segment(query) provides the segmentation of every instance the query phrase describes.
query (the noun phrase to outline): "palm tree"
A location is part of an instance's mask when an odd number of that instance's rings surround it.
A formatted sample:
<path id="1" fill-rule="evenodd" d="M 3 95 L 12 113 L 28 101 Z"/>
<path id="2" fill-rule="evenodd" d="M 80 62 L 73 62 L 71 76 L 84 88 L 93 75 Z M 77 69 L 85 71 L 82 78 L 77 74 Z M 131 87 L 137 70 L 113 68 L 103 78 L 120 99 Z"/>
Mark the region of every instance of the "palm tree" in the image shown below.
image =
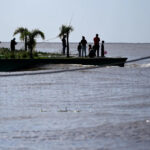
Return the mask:
<path id="1" fill-rule="evenodd" d="M 45 36 L 43 32 L 37 29 L 34 29 L 36 30 L 32 30 L 31 32 L 28 32 L 28 46 L 30 50 L 30 57 L 33 58 L 32 54 L 33 50 L 34 49 L 36 45 L 36 42 L 35 37 L 36 39 L 39 35 L 42 39 L 45 39 Z"/>
<path id="2" fill-rule="evenodd" d="M 27 42 L 28 34 L 29 32 L 27 28 L 20 27 L 15 30 L 14 35 L 19 34 L 20 34 L 20 40 L 25 42 L 25 51 L 27 51 Z"/>
<path id="3" fill-rule="evenodd" d="M 69 25 L 70 26 L 62 25 L 60 28 L 60 32 L 59 37 L 62 38 L 66 33 L 67 41 L 67 57 L 69 57 L 69 36 L 70 32 L 74 31 L 73 30 L 73 27 Z"/>

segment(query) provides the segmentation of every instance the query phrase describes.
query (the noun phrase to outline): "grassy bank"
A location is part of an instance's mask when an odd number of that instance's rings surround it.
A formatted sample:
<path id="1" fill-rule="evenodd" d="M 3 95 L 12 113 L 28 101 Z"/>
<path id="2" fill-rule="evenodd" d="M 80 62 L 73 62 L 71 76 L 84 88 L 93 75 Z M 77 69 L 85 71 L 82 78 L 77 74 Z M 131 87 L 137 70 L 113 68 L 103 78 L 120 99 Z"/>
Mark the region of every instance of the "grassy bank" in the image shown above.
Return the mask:
<path id="1" fill-rule="evenodd" d="M 0 48 L 0 59 L 30 59 L 30 53 L 24 50 L 17 50 L 12 53 L 10 50 L 11 49 L 5 48 Z M 62 55 L 57 53 L 53 53 L 39 52 L 33 52 L 33 58 L 36 59 L 45 59 L 59 57 L 65 57 Z"/>

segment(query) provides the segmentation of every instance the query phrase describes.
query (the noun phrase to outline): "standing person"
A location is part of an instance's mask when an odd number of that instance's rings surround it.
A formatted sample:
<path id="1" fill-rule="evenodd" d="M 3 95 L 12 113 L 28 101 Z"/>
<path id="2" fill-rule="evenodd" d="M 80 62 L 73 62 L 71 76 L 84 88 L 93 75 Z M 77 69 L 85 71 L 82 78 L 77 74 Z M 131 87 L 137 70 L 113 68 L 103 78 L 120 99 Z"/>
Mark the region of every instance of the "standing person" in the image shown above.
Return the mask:
<path id="1" fill-rule="evenodd" d="M 65 51 L 67 46 L 66 43 L 66 35 L 64 35 L 62 41 L 63 51 L 63 55 L 65 55 Z"/>
<path id="2" fill-rule="evenodd" d="M 101 57 L 105 57 L 104 54 L 105 53 L 104 48 L 104 41 L 102 41 L 101 48 Z"/>
<path id="3" fill-rule="evenodd" d="M 17 43 L 15 40 L 15 38 L 11 40 L 10 47 L 12 52 L 16 51 L 15 50 L 15 46 Z"/>
<path id="4" fill-rule="evenodd" d="M 94 45 L 95 53 L 97 50 L 97 57 L 99 57 L 99 52 L 100 44 L 99 46 L 100 40 L 99 35 L 97 33 L 96 36 L 93 40 L 94 40 Z"/>
<path id="5" fill-rule="evenodd" d="M 81 43 L 79 43 L 77 48 L 79 53 L 79 57 L 81 57 L 81 50 L 82 48 Z"/>
<path id="6" fill-rule="evenodd" d="M 82 46 L 82 58 L 83 56 L 83 52 L 86 58 L 86 46 L 87 42 L 84 36 L 82 36 L 81 44 Z"/>

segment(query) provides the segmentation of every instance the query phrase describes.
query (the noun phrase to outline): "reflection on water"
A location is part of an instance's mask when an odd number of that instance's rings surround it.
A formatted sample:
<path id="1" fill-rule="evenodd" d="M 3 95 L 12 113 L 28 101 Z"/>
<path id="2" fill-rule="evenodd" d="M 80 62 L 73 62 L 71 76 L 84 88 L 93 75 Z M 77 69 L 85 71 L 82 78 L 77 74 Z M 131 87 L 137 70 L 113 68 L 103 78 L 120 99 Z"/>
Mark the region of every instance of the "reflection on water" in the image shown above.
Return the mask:
<path id="1" fill-rule="evenodd" d="M 116 67 L 109 67 L 97 68 L 86 70 L 81 70 L 70 72 L 51 73 L 51 71 L 78 68 L 83 68 L 86 66 L 74 65 L 58 65 L 46 66 L 46 70 L 34 71 L 26 71 L 30 73 L 36 72 L 37 74 L 35 75 L 14 76 L 0 77 L 0 149 L 5 150 L 47 150 L 51 149 L 62 150 L 114 150 L 118 149 L 123 150 L 149 150 L 150 144 L 150 79 L 150 69 L 148 60 L 137 63 L 127 64 L 124 68 Z M 26 73 L 24 72 L 3 73 L 3 71 L 0 75 Z M 43 72 L 47 70 L 46 74 L 38 74 L 39 72 Z"/>

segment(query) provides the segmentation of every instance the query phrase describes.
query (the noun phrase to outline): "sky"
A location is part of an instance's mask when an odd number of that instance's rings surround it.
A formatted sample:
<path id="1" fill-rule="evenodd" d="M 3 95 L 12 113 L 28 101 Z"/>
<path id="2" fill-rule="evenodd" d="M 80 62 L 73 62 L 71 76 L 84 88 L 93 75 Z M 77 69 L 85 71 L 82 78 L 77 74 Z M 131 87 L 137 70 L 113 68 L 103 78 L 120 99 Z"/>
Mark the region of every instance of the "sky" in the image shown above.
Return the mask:
<path id="1" fill-rule="evenodd" d="M 150 43 L 150 0 L 0 0 L 0 41 L 9 41 L 13 38 L 13 34 L 16 28 L 21 27 L 25 27 L 31 30 L 35 29 L 39 29 L 45 33 L 47 43 L 48 42 L 58 42 L 62 41 L 58 38 L 54 38 L 59 34 L 59 29 L 62 24 L 67 25 L 73 25 L 74 31 L 70 35 L 70 42 L 79 42 L 82 36 L 85 36 L 88 42 L 92 42 L 94 37 L 97 32 L 101 39 L 107 42 L 117 42 L 146 43 Z M 19 40 L 19 34 L 15 39 Z"/>

